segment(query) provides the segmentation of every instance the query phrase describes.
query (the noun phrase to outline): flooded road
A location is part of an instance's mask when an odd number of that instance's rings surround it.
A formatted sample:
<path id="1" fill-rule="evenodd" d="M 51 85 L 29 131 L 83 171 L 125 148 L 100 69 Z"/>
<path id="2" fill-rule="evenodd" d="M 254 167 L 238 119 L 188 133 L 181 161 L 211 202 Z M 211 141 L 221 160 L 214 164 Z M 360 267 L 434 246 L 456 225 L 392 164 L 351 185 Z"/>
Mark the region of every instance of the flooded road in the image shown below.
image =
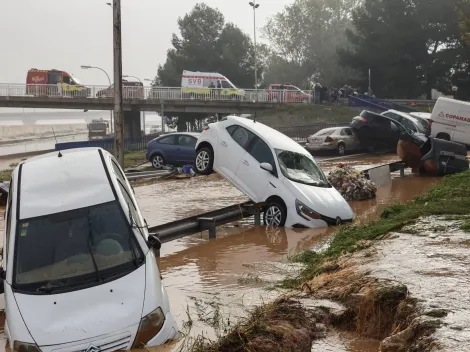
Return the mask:
<path id="1" fill-rule="evenodd" d="M 288 256 L 309 248 L 320 246 L 331 238 L 336 228 L 295 230 L 291 229 L 268 229 L 263 226 L 253 226 L 251 218 L 218 228 L 216 240 L 209 240 L 206 232 L 186 237 L 163 245 L 159 265 L 169 297 L 172 311 L 183 331 L 189 320 L 192 327 L 189 336 L 193 337 L 202 334 L 207 337 L 214 338 L 246 314 L 249 309 L 278 297 L 279 292 L 267 289 L 287 275 L 295 275 L 300 268 L 284 265 Z M 134 188 L 141 210 L 149 225 L 153 226 L 246 201 L 246 197 L 220 176 L 216 174 L 209 176 L 159 182 L 151 185 Z M 409 177 L 403 178 L 394 178 L 391 184 L 378 189 L 376 199 L 350 203 L 356 215 L 356 222 L 368 222 L 378 217 L 383 209 L 392 203 L 409 201 L 434 185 L 439 180 L 430 178 Z M 330 351 L 378 351 L 377 344 L 373 341 L 357 340 L 354 336 L 341 334 L 331 340 L 327 339 L 319 350 Z M 380 159 L 362 160 L 372 165 L 394 161 L 392 156 Z M 325 163 L 325 169 L 336 166 L 337 160 Z M 3 208 L 1 208 L 0 229 L 3 229 Z M 358 167 L 355 159 L 344 161 Z"/>

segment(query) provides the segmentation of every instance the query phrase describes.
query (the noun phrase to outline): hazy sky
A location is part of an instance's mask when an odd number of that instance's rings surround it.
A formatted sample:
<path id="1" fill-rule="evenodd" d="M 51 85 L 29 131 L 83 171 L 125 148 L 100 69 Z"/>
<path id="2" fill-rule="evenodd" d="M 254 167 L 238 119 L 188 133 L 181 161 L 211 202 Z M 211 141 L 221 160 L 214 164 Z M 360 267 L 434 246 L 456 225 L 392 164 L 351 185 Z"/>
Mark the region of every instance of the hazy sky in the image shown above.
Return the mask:
<path id="1" fill-rule="evenodd" d="M 112 8 L 106 5 L 109 0 L 0 0 L 0 83 L 25 83 L 27 70 L 31 68 L 44 69 L 60 69 L 76 76 L 85 84 L 107 85 L 107 77 L 99 70 L 80 70 L 81 65 L 98 66 L 106 70 L 112 79 L 113 64 L 112 57 Z M 165 61 L 167 49 L 171 46 L 170 42 L 172 33 L 177 32 L 177 17 L 186 15 L 198 1 L 192 0 L 122 0 L 123 75 L 136 75 L 141 79 L 148 78 L 152 79 L 156 74 L 157 66 Z M 248 4 L 249 0 L 206 0 L 205 3 L 220 10 L 228 21 L 233 22 L 252 37 L 253 33 L 253 22 L 252 9 Z M 290 4 L 295 0 L 257 0 L 260 6 L 257 12 L 257 28 L 260 29 L 266 22 L 267 18 L 282 10 L 284 6 Z"/>

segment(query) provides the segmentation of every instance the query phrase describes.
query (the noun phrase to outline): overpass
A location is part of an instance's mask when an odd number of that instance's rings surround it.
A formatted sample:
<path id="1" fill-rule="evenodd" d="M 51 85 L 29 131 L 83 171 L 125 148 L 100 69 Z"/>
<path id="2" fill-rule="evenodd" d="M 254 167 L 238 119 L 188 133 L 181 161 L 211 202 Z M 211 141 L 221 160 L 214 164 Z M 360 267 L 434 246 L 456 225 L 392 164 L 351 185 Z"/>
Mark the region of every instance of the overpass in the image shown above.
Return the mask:
<path id="1" fill-rule="evenodd" d="M 124 127 L 125 135 L 130 138 L 140 136 L 140 111 L 147 111 L 157 112 L 162 116 L 168 115 L 199 114 L 209 115 L 218 114 L 247 114 L 266 109 L 271 109 L 286 103 L 311 103 L 311 94 L 298 91 L 280 91 L 274 92 L 266 90 L 242 90 L 232 91 L 224 89 L 213 89 L 209 92 L 198 94 L 183 92 L 183 88 L 163 87 L 156 87 L 128 88 L 124 87 L 123 92 Z M 0 107 L 9 108 L 28 108 L 94 110 L 114 110 L 114 101 L 111 90 L 111 96 L 102 93 L 105 92 L 109 95 L 110 91 L 107 86 L 89 86 L 81 90 L 63 91 L 59 85 L 42 85 L 8 84 L 0 83 Z"/>

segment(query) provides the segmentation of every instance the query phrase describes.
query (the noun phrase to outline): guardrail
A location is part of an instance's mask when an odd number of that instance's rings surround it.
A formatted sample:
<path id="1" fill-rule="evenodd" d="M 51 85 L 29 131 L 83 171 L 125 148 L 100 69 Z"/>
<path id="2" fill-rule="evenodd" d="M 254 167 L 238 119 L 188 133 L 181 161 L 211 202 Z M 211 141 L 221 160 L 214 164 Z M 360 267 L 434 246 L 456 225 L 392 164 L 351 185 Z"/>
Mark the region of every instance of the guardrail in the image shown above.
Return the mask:
<path id="1" fill-rule="evenodd" d="M 215 101 L 236 101 L 266 103 L 312 103 L 312 91 L 264 90 L 244 89 L 190 88 L 192 89 L 177 87 L 132 87 L 123 87 L 122 93 L 124 99 L 151 100 L 192 100 Z M 0 83 L 0 96 L 17 97 L 23 97 L 28 96 L 32 97 L 77 98 L 112 99 L 114 95 L 114 91 L 107 86 L 70 86 L 58 84 L 49 85 L 21 84 L 10 84 Z"/>
<path id="2" fill-rule="evenodd" d="M 315 124 L 303 126 L 281 127 L 273 127 L 273 128 L 286 135 L 294 140 L 298 142 L 305 142 L 308 137 L 316 133 L 321 130 L 326 128 L 339 127 L 345 127 L 349 126 L 349 123 L 335 123 L 331 124 Z"/>

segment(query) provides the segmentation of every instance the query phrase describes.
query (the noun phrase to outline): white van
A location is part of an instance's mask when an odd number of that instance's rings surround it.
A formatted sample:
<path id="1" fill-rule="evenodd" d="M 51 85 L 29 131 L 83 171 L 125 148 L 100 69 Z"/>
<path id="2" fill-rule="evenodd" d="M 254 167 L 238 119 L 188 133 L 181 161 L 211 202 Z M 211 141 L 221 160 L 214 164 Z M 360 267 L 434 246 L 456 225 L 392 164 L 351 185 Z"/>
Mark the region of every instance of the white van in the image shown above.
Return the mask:
<path id="1" fill-rule="evenodd" d="M 4 292 L 6 317 L 5 330 L 10 348 L 20 352 L 58 351 L 62 352 L 85 351 L 89 352 L 122 350 L 162 344 L 179 336 L 178 327 L 170 311 L 169 303 L 152 248 L 160 249 L 160 242 L 156 236 L 149 234 L 135 199 L 133 190 L 115 159 L 107 152 L 98 148 L 83 148 L 50 153 L 20 163 L 13 172 L 5 217 L 3 265 L 0 271 L 3 282 L 0 286 Z"/>
<path id="2" fill-rule="evenodd" d="M 216 98 L 220 97 L 240 100 L 245 94 L 244 90 L 239 89 L 226 77 L 218 73 L 204 72 L 193 72 L 184 70 L 182 76 L 182 81 L 181 85 L 182 89 L 183 97 L 188 98 L 204 96 L 208 98 L 211 97 Z M 217 89 L 219 81 L 222 88 Z"/>
<path id="3" fill-rule="evenodd" d="M 461 143 L 470 146 L 470 103 L 443 97 L 439 97 L 433 109 L 431 117 L 432 123 L 431 133 L 433 137 Z"/>

